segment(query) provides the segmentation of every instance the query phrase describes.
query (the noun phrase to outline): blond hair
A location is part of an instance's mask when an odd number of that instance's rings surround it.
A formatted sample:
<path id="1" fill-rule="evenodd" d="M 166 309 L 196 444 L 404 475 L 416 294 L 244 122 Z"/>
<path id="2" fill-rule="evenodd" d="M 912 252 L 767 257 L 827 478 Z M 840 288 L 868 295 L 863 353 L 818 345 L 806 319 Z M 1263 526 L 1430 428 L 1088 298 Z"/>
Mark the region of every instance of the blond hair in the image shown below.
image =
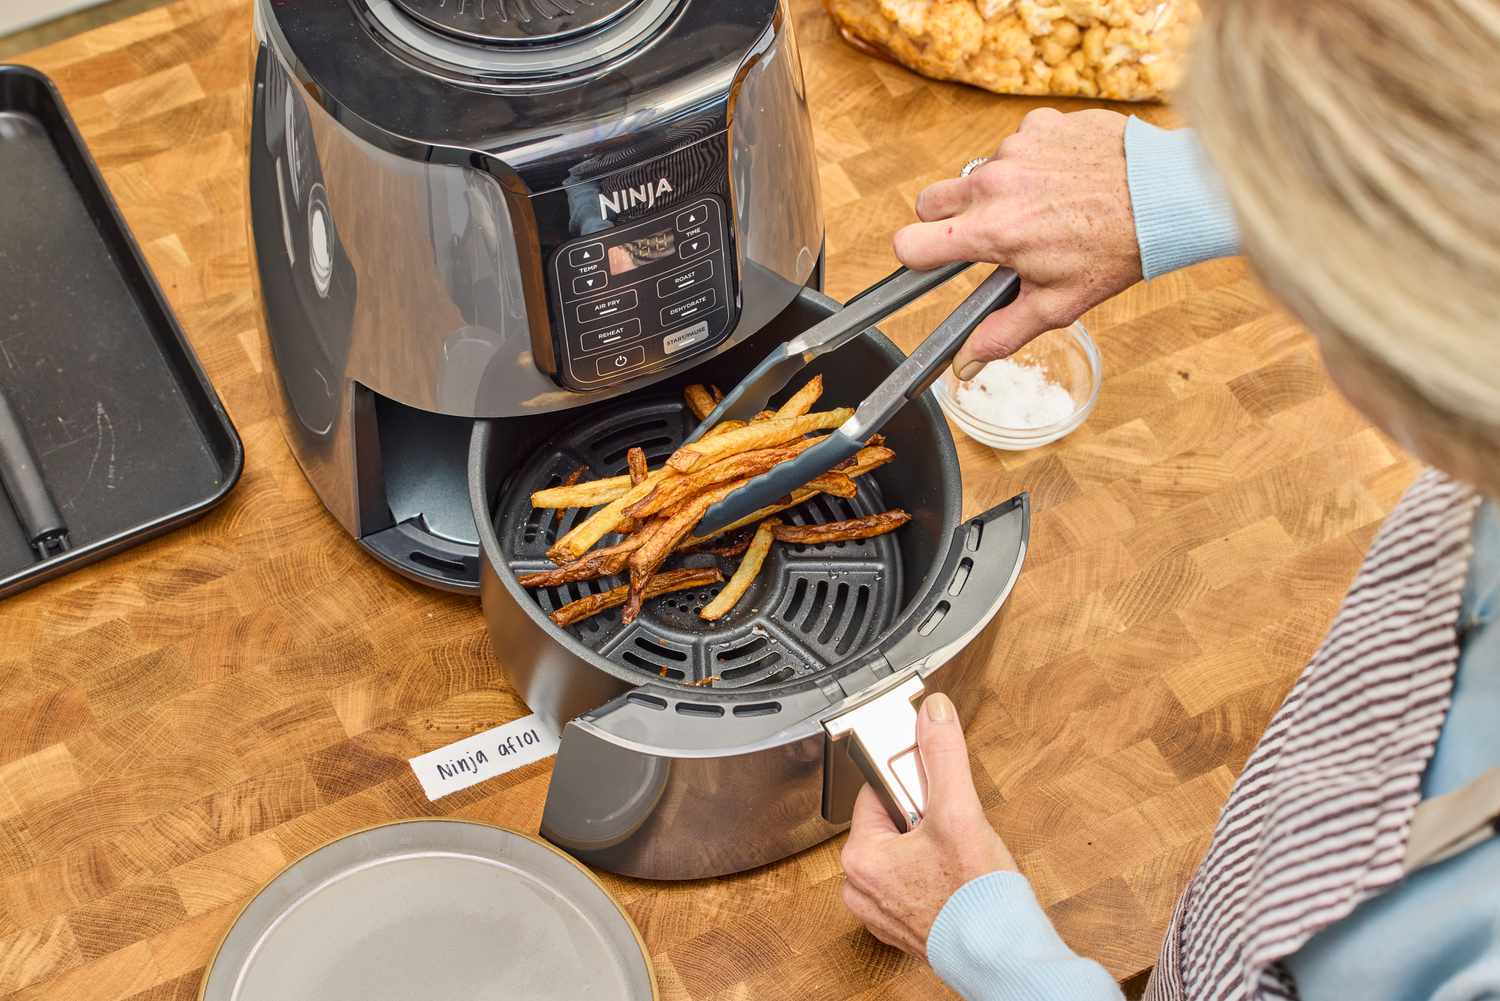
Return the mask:
<path id="1" fill-rule="evenodd" d="M 1493 80 L 1500 63 L 1500 3 L 1489 0 L 1205 0 L 1186 85 L 1190 113 L 1239 217 L 1246 251 L 1271 290 L 1324 338 L 1339 338 L 1374 369 L 1381 383 L 1413 418 L 1438 422 L 1447 442 L 1436 449 L 1473 449 L 1463 467 L 1489 470 L 1481 487 L 1500 494 L 1500 92 Z"/>

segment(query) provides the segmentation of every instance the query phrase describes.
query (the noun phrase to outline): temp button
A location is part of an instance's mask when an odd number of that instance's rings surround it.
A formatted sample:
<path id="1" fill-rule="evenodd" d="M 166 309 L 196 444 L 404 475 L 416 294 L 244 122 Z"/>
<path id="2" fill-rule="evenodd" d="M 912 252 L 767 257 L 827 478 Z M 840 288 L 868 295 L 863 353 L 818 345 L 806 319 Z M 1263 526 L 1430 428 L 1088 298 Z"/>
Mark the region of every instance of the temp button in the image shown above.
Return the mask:
<path id="1" fill-rule="evenodd" d="M 605 272 L 600 271 L 578 276 L 573 279 L 572 286 L 574 294 L 585 294 L 601 290 L 607 285 L 607 276 Z"/>
<path id="2" fill-rule="evenodd" d="M 597 242 L 573 248 L 569 253 L 569 264 L 576 268 L 602 261 L 604 257 L 604 249 L 602 243 Z"/>
<path id="3" fill-rule="evenodd" d="M 600 357 L 596 362 L 596 370 L 599 376 L 606 377 L 626 372 L 643 365 L 646 359 L 645 349 L 644 345 L 636 345 L 611 354 Z"/>

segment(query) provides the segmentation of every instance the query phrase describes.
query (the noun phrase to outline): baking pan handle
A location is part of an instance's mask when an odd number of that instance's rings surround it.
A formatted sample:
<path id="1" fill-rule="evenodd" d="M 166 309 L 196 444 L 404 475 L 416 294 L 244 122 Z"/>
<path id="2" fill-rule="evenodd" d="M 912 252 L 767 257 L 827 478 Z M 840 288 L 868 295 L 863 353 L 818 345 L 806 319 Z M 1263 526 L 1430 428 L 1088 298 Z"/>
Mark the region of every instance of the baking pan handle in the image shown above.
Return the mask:
<path id="1" fill-rule="evenodd" d="M 909 831 L 921 821 L 926 806 L 926 778 L 916 740 L 917 712 L 914 703 L 922 697 L 925 687 L 920 677 L 912 673 L 871 698 L 825 722 L 825 784 L 850 783 L 859 776 L 872 787 L 900 831 Z M 824 803 L 852 803 L 858 789 L 825 788 Z M 857 774 L 836 766 L 845 753 L 855 763 Z M 827 818 L 841 824 L 850 817 Z"/>

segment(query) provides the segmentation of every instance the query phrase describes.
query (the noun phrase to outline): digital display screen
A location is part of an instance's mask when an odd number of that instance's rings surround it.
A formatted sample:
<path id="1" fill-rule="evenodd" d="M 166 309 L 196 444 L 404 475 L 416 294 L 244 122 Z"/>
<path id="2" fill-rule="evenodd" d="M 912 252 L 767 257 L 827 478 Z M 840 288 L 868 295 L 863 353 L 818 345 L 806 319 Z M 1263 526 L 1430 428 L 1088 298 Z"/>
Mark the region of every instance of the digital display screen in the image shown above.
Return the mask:
<path id="1" fill-rule="evenodd" d="M 609 272 L 614 276 L 631 271 L 672 255 L 676 248 L 676 232 L 668 228 L 610 247 L 608 251 Z"/>

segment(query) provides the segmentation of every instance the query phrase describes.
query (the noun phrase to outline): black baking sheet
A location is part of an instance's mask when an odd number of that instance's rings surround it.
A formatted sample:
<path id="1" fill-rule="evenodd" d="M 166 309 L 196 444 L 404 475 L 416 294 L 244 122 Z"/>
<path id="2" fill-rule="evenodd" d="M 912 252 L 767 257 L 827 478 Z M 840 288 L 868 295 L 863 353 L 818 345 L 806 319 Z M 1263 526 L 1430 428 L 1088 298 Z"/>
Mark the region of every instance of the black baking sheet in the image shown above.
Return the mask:
<path id="1" fill-rule="evenodd" d="M 41 561 L 32 550 L 11 505 L 0 495 L 0 597 L 192 520 L 223 498 L 236 482 L 242 466 L 242 447 L 231 422 L 197 362 L 50 81 L 25 66 L 0 66 L 0 386 L 27 430 L 45 480 L 70 531 L 71 549 Z"/>

